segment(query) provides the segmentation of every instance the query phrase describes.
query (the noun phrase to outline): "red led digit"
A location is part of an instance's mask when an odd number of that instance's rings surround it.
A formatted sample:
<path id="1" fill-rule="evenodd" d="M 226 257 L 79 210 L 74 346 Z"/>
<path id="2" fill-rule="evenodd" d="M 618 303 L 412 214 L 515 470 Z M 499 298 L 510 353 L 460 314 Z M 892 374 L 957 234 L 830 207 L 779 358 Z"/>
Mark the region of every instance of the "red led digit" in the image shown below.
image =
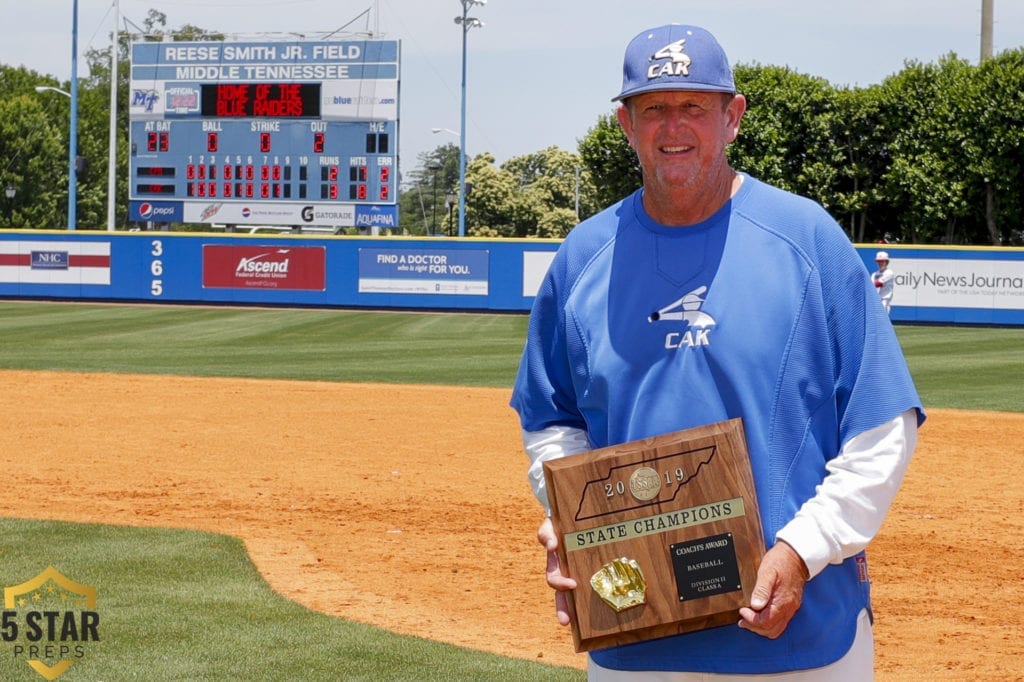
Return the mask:
<path id="1" fill-rule="evenodd" d="M 260 194 L 261 198 L 270 198 L 270 190 L 269 183 L 261 183 L 260 188 Z"/>
<path id="2" fill-rule="evenodd" d="M 329 191 L 329 199 L 338 199 L 338 184 L 331 184 Z"/>
<path id="3" fill-rule="evenodd" d="M 186 179 L 190 180 L 194 179 L 196 174 L 195 170 L 195 166 L 192 164 L 188 164 L 186 167 Z"/>
<path id="4" fill-rule="evenodd" d="M 330 166 L 329 168 L 328 177 L 329 181 L 334 182 L 338 180 L 339 175 L 339 171 L 338 166 Z"/>
<path id="5" fill-rule="evenodd" d="M 314 153 L 323 153 L 325 144 L 325 137 L 324 133 L 320 132 L 314 133 L 313 145 L 313 149 Z"/>
<path id="6" fill-rule="evenodd" d="M 245 165 L 245 180 L 254 180 L 254 165 Z"/>
<path id="7" fill-rule="evenodd" d="M 380 181 L 383 183 L 389 182 L 390 172 L 390 167 L 386 166 L 382 166 L 380 170 Z"/>
<path id="8" fill-rule="evenodd" d="M 147 135 L 147 151 L 152 152 L 156 152 L 158 147 L 158 137 L 157 133 L 153 132 L 149 132 Z"/>
<path id="9" fill-rule="evenodd" d="M 359 166 L 358 169 L 358 178 L 360 182 L 365 182 L 368 176 L 367 171 L 367 166 Z"/>
<path id="10" fill-rule="evenodd" d="M 261 180 L 265 181 L 270 179 L 270 167 L 266 165 L 262 165 L 260 173 Z"/>
<path id="11" fill-rule="evenodd" d="M 212 153 L 218 151 L 218 133 L 214 132 L 209 132 L 207 136 L 207 151 Z"/>
<path id="12" fill-rule="evenodd" d="M 367 197 L 367 186 L 364 184 L 359 184 L 357 190 L 357 199 L 361 200 L 365 200 Z"/>
<path id="13" fill-rule="evenodd" d="M 223 197 L 232 197 L 232 184 L 229 182 L 225 182 L 223 185 Z"/>
<path id="14" fill-rule="evenodd" d="M 380 200 L 388 200 L 389 194 L 389 189 L 388 185 L 382 185 L 380 188 Z"/>
<path id="15" fill-rule="evenodd" d="M 272 179 L 276 181 L 281 180 L 281 165 L 274 165 L 272 168 Z"/>
<path id="16" fill-rule="evenodd" d="M 266 153 L 270 151 L 271 147 L 271 137 L 270 133 L 264 132 L 260 134 L 260 152 Z"/>
<path id="17" fill-rule="evenodd" d="M 223 168 L 223 178 L 226 180 L 232 180 L 232 165 L 225 165 Z"/>
<path id="18" fill-rule="evenodd" d="M 165 132 L 161 132 L 159 135 L 159 151 L 164 152 L 169 151 L 169 133 Z"/>

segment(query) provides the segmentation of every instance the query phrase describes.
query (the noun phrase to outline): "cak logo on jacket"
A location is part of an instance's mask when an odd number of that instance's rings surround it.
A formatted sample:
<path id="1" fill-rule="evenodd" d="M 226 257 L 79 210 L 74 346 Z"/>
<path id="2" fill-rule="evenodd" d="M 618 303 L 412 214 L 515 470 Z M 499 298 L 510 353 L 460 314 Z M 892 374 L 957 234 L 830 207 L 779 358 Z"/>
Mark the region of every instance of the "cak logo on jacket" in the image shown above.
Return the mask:
<path id="1" fill-rule="evenodd" d="M 710 315 L 700 309 L 704 302 L 703 294 L 707 292 L 708 286 L 702 285 L 666 306 L 652 313 L 648 318 L 649 323 L 665 321 L 683 321 L 690 327 L 683 332 L 676 331 L 668 333 L 665 338 L 665 349 L 687 348 L 697 346 L 706 346 L 710 344 L 709 335 L 712 327 L 716 326 L 716 320 Z"/>

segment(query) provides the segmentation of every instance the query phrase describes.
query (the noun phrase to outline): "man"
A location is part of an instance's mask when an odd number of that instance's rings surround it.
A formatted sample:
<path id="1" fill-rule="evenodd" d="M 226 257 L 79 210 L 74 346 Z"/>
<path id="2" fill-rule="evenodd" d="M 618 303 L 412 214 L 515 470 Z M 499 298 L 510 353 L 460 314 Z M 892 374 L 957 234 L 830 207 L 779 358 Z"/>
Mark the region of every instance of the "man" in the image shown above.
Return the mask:
<path id="1" fill-rule="evenodd" d="M 747 102 L 736 92 L 728 60 L 713 35 L 696 26 L 668 25 L 642 32 L 626 48 L 618 119 L 642 166 L 644 188 L 575 227 L 561 246 L 537 295 L 511 403 L 520 418 L 533 490 L 547 508 L 542 462 L 553 458 L 736 417 L 743 420 L 767 546 L 749 607 L 740 610 L 737 624 L 589 653 L 590 680 L 646 679 L 660 670 L 657 680 L 691 680 L 690 672 L 729 675 L 783 674 L 772 680 L 867 680 L 873 667 L 869 587 L 863 550 L 879 528 L 905 472 L 924 414 L 891 325 L 879 306 L 862 262 L 836 222 L 818 205 L 730 169 L 724 152 L 737 135 Z M 588 579 L 562 575 L 556 552 L 558 536 L 548 517 L 536 535 L 547 551 L 546 582 L 556 590 L 556 614 L 562 625 L 569 624 L 565 593 Z"/>
<path id="2" fill-rule="evenodd" d="M 894 290 L 894 273 L 889 267 L 889 254 L 885 251 L 878 251 L 875 258 L 878 269 L 871 275 L 871 279 L 877 290 L 883 306 L 888 315 L 891 310 L 891 306 Z"/>

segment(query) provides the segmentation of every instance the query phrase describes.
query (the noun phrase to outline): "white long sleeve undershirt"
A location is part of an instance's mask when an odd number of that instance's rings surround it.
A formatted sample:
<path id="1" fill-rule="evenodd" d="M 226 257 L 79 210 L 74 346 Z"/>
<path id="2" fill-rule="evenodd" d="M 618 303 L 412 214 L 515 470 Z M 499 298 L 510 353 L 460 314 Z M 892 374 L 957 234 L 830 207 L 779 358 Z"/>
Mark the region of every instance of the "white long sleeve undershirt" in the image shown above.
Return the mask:
<path id="1" fill-rule="evenodd" d="M 776 540 L 785 541 L 802 557 L 812 578 L 831 563 L 837 564 L 863 550 L 878 532 L 904 477 L 917 441 L 917 414 L 915 409 L 910 409 L 889 422 L 855 436 L 845 444 L 838 455 L 826 465 L 828 473 L 816 490 L 816 495 L 803 504 L 793 519 L 776 534 Z M 591 450 L 585 430 L 566 426 L 553 426 L 534 432 L 523 431 L 524 448 L 530 460 L 528 475 L 533 492 L 550 516 L 542 462 Z"/>

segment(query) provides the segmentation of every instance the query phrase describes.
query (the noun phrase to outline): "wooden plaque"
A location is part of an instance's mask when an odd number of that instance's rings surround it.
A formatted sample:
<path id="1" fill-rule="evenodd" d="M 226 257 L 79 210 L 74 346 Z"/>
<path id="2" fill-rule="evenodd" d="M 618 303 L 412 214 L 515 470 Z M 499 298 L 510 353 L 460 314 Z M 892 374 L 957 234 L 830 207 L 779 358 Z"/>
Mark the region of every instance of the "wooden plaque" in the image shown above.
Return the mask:
<path id="1" fill-rule="evenodd" d="M 737 622 L 739 607 L 749 604 L 759 564 L 765 550 L 757 501 L 741 419 L 734 419 L 544 462 L 544 468 L 562 572 L 578 581 L 576 589 L 567 593 L 576 652 L 652 639 Z"/>

